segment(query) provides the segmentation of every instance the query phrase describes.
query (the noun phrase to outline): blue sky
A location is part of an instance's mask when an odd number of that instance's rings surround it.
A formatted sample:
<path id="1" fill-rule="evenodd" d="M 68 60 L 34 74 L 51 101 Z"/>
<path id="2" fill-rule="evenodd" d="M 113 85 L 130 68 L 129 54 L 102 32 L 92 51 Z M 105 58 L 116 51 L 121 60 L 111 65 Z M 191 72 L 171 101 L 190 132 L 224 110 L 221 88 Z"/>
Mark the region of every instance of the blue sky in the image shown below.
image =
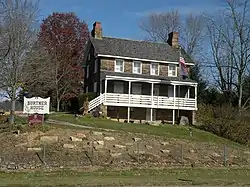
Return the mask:
<path id="1" fill-rule="evenodd" d="M 74 12 L 80 19 L 85 21 L 88 25 L 90 30 L 92 29 L 92 24 L 96 21 L 101 21 L 103 29 L 103 35 L 108 36 L 125 38 L 136 39 L 142 39 L 146 36 L 139 28 L 138 24 L 140 19 L 152 12 L 161 12 L 171 10 L 178 10 L 183 15 L 190 13 L 206 12 L 210 13 L 218 9 L 223 6 L 224 0 L 91 0 L 40 0 L 41 19 L 43 19 L 53 12 Z"/>

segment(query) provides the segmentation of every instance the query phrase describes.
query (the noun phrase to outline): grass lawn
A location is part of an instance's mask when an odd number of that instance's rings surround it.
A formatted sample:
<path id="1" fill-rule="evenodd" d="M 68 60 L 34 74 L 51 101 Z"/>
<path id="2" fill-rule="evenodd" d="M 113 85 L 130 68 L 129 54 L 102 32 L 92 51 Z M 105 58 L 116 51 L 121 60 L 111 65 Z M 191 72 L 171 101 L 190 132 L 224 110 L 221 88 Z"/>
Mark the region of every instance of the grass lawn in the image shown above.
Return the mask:
<path id="1" fill-rule="evenodd" d="M 94 186 L 118 186 L 131 185 L 135 186 L 142 185 L 140 186 L 179 185 L 221 185 L 226 186 L 233 185 L 237 186 L 244 185 L 250 185 L 250 169 L 198 169 L 200 168 L 192 169 L 185 169 L 143 169 L 125 170 L 121 171 L 115 170 L 101 170 L 89 172 L 79 171 L 72 171 L 66 170 L 50 172 L 36 172 L 4 173 L 0 173 L 0 186 L 63 186 L 65 187 L 70 186 L 85 186 L 89 185 Z"/>
<path id="2" fill-rule="evenodd" d="M 230 146 L 242 147 L 243 148 L 245 146 L 242 146 L 234 142 L 233 142 L 221 137 L 219 137 L 211 133 L 196 129 L 197 128 L 192 128 L 191 127 L 193 136 L 191 138 L 189 131 L 189 127 L 183 127 L 175 125 L 171 125 L 157 126 L 159 127 L 143 124 L 125 123 L 121 123 L 113 121 L 106 119 L 93 118 L 85 117 L 81 117 L 77 119 L 71 114 L 72 115 L 68 114 L 57 113 L 50 115 L 50 119 L 69 122 L 75 124 L 100 128 L 110 129 L 129 132 L 138 133 L 148 134 L 152 135 L 163 136 L 167 138 L 173 138 L 190 140 L 204 142 L 211 142 L 221 144 L 226 144 Z"/>

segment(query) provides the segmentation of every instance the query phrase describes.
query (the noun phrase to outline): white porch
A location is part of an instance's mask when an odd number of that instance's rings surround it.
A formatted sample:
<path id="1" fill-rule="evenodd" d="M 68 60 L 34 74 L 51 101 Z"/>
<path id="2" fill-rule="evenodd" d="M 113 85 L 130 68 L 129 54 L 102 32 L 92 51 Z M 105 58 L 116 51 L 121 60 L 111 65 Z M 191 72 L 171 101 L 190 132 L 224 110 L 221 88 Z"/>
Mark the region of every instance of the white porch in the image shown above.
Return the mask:
<path id="1" fill-rule="evenodd" d="M 174 81 L 164 82 L 164 83 L 160 80 L 154 79 L 144 79 L 128 77 L 106 76 L 104 82 L 103 93 L 100 93 L 100 96 L 89 102 L 89 111 L 93 109 L 101 104 L 108 106 L 112 106 L 127 107 L 127 120 L 130 121 L 130 109 L 136 107 L 142 108 L 146 108 L 150 116 L 148 120 L 153 121 L 154 109 L 171 109 L 173 114 L 172 124 L 176 123 L 175 122 L 175 112 L 181 110 L 187 110 L 192 111 L 197 110 L 197 83 L 192 82 Z M 126 91 L 124 88 L 118 84 L 114 85 L 113 92 L 117 93 L 112 93 L 108 92 L 108 87 L 109 81 L 119 81 L 128 82 L 128 87 Z M 163 84 L 168 85 L 172 88 L 166 96 L 159 96 L 159 85 Z M 143 95 L 141 89 L 138 83 L 146 83 L 151 85 L 149 91 L 149 95 Z M 181 94 L 177 92 L 180 92 L 181 86 L 188 86 L 187 90 L 184 97 L 176 97 Z M 190 98 L 190 90 L 192 87 L 194 90 L 194 98 Z"/>

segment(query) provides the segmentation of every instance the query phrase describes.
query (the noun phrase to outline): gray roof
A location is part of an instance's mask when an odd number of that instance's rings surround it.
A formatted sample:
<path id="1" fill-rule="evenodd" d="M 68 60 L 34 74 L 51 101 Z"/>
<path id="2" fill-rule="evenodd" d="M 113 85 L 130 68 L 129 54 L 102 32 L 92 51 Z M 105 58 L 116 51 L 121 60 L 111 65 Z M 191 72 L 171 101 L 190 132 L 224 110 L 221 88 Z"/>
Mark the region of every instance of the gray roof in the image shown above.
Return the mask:
<path id="1" fill-rule="evenodd" d="M 117 76 L 121 76 L 125 77 L 125 76 L 137 78 L 154 79 L 158 79 L 164 81 L 182 81 L 196 83 L 196 81 L 189 79 L 185 79 L 185 80 L 178 78 L 180 77 L 175 77 L 159 76 L 149 75 L 141 74 L 137 74 L 121 72 L 105 71 L 101 71 L 101 80 L 105 79 L 106 75 Z"/>
<path id="2" fill-rule="evenodd" d="M 177 62 L 179 61 L 179 50 L 175 49 L 172 48 L 169 44 L 165 43 L 160 43 L 145 41 L 140 41 L 125 39 L 116 38 L 104 37 L 102 39 L 98 39 L 91 37 L 90 40 L 94 46 L 95 49 L 97 54 L 108 55 L 119 56 L 135 58 L 164 61 Z M 182 53 L 184 57 L 186 62 L 192 62 L 190 58 L 187 57 L 184 51 L 182 51 Z"/>

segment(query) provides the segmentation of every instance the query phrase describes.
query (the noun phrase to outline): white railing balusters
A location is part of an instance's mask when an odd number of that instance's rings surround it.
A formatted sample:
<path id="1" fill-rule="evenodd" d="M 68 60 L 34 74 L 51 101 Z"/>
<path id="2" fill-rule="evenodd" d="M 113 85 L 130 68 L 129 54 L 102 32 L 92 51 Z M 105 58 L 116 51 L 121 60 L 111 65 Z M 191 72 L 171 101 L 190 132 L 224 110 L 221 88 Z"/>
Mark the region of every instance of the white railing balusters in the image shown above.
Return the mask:
<path id="1" fill-rule="evenodd" d="M 152 107 L 152 96 L 148 95 L 142 95 L 128 94 L 108 93 L 104 94 L 102 94 L 98 97 L 94 99 L 89 102 L 89 111 L 102 104 L 103 103 L 105 103 L 105 105 L 115 106 L 134 107 L 145 107 L 149 108 Z M 153 96 L 153 107 L 156 108 L 169 109 L 178 107 L 183 109 L 187 108 L 191 108 L 196 109 L 196 102 L 194 98 L 185 98 L 157 96 Z M 178 105 L 177 103 L 179 103 L 179 107 Z"/>

